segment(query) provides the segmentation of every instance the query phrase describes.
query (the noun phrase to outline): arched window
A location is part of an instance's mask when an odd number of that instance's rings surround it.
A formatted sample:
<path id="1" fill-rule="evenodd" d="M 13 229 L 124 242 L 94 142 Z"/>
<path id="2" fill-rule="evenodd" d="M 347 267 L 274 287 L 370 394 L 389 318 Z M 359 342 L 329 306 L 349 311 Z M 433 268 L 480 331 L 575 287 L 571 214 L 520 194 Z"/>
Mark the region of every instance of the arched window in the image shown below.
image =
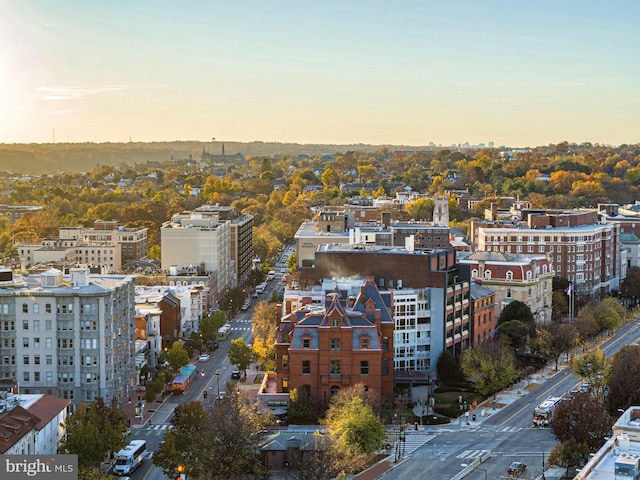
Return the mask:
<path id="1" fill-rule="evenodd" d="M 476 269 L 472 269 L 472 279 L 478 278 L 478 270 Z"/>
<path id="2" fill-rule="evenodd" d="M 491 278 L 491 270 L 486 269 L 484 273 L 484 277 L 486 280 L 490 280 Z"/>
<path id="3" fill-rule="evenodd" d="M 340 391 L 340 387 L 336 385 L 333 385 L 331 388 L 330 392 L 332 397 L 333 396 L 335 395 Z"/>
<path id="4" fill-rule="evenodd" d="M 511 271 L 507 271 L 506 274 L 506 280 L 508 281 L 512 281 L 513 279 L 513 272 Z"/>

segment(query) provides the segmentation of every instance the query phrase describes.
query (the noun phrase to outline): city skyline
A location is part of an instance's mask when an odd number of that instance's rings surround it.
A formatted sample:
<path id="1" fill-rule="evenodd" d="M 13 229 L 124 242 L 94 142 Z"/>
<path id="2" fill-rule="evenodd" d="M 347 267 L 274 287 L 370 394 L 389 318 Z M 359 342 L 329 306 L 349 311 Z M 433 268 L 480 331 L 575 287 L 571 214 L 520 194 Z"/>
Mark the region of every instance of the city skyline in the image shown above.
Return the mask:
<path id="1" fill-rule="evenodd" d="M 640 5 L 632 1 L 531 3 L 454 1 L 340 2 L 247 1 L 243 2 L 195 1 L 182 6 L 166 1 L 90 3 L 77 0 L 0 0 L 0 143 L 170 141 L 177 140 L 343 144 L 450 145 L 464 142 L 525 147 L 566 141 L 617 144 L 638 142 L 640 34 L 635 26 Z"/>

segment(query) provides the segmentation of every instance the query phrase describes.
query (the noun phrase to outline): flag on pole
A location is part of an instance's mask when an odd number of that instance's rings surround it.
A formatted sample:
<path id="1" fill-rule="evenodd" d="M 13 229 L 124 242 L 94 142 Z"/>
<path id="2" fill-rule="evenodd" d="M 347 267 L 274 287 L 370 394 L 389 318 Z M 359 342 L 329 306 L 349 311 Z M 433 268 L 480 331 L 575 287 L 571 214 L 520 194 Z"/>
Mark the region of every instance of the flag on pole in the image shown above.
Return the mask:
<path id="1" fill-rule="evenodd" d="M 570 296 L 572 292 L 572 286 L 571 282 L 565 290 L 564 288 L 564 292 L 568 295 Z"/>

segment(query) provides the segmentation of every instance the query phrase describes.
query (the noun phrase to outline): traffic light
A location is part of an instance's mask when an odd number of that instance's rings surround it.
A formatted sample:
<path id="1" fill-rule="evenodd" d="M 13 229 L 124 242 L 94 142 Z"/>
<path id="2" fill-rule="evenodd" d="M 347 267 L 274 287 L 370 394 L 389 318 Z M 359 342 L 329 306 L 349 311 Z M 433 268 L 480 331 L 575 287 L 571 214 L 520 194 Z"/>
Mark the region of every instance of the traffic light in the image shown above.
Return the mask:
<path id="1" fill-rule="evenodd" d="M 206 400 L 207 396 L 207 391 L 204 391 L 203 394 L 203 396 Z"/>

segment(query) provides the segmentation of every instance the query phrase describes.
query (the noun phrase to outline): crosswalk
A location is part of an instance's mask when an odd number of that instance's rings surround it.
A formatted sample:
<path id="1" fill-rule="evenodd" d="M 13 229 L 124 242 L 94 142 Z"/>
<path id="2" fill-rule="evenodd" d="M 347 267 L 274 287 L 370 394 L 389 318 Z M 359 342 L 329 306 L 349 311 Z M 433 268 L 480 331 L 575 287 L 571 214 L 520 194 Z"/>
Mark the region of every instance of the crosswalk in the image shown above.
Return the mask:
<path id="1" fill-rule="evenodd" d="M 472 459 L 480 458 L 486 456 L 490 454 L 490 450 L 476 449 L 468 449 L 455 456 L 457 458 L 474 460 Z"/>
<path id="2" fill-rule="evenodd" d="M 404 442 L 397 443 L 401 452 L 404 454 L 409 454 L 413 452 L 437 436 L 431 433 L 419 432 L 415 433 L 413 432 L 407 434 Z"/>

